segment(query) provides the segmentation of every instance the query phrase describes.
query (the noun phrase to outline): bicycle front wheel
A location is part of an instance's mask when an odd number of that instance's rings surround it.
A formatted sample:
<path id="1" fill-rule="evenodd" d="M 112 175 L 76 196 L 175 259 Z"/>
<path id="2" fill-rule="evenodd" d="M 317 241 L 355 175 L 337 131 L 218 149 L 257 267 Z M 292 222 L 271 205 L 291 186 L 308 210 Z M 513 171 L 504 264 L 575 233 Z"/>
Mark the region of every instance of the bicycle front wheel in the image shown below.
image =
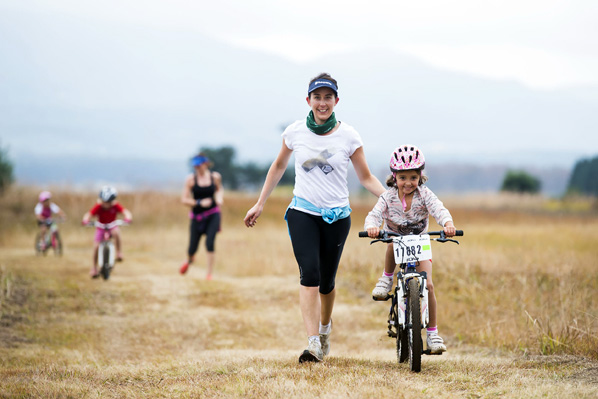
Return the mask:
<path id="1" fill-rule="evenodd" d="M 37 255 L 45 255 L 47 250 L 46 242 L 46 238 L 45 235 L 40 232 L 39 231 L 36 235 L 34 245 L 35 250 Z"/>
<path id="2" fill-rule="evenodd" d="M 408 336 L 406 326 L 399 326 L 399 316 L 398 312 L 402 311 L 398 305 L 398 301 L 404 301 L 404 297 L 398 297 L 398 290 L 396 290 L 395 295 L 393 299 L 393 314 L 394 316 L 397 334 L 396 335 L 396 339 L 397 359 L 399 363 L 405 362 L 409 356 Z"/>
<path id="3" fill-rule="evenodd" d="M 421 333 L 421 322 L 420 297 L 418 279 L 412 278 L 408 283 L 408 294 L 407 315 L 409 355 L 410 365 L 412 371 L 417 372 L 421 371 L 422 342 Z"/>
<path id="4" fill-rule="evenodd" d="M 105 281 L 109 278 L 111 269 L 110 260 L 110 249 L 111 249 L 109 245 L 104 245 L 102 249 L 103 253 L 102 260 L 103 260 L 101 268 L 101 274 Z"/>

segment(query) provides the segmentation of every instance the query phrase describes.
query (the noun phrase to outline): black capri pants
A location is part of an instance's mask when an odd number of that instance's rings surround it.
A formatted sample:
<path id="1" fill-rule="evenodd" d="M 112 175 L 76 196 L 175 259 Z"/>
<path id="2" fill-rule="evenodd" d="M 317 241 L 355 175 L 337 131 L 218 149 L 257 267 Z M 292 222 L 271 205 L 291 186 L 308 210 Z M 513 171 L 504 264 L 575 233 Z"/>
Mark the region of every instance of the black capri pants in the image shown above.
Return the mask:
<path id="1" fill-rule="evenodd" d="M 206 248 L 208 252 L 214 252 L 215 248 L 215 238 L 217 233 L 220 229 L 221 213 L 215 213 L 208 216 L 204 219 L 200 221 L 192 218 L 190 225 L 190 238 L 188 252 L 189 257 L 194 256 L 198 248 L 201 236 L 205 234 L 206 236 Z"/>
<path id="2" fill-rule="evenodd" d="M 335 278 L 345 242 L 349 232 L 351 224 L 350 216 L 330 224 L 324 221 L 322 217 L 309 214 L 290 208 L 287 213 L 287 221 L 293 249 L 299 268 L 301 285 L 308 287 L 318 287 L 321 294 L 328 294 L 335 288 Z"/>

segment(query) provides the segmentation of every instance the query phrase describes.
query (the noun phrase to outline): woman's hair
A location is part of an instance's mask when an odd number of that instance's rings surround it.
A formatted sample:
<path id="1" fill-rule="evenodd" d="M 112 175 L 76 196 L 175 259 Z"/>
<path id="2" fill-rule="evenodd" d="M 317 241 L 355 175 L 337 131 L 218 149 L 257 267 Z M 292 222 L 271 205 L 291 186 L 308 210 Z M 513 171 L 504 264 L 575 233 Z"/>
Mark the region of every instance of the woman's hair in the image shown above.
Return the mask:
<path id="1" fill-rule="evenodd" d="M 422 168 L 415 169 L 411 169 L 417 172 L 420 177 L 419 180 L 418 185 L 420 186 L 424 184 L 428 179 L 428 178 L 423 172 L 423 170 L 425 166 L 420 167 Z M 390 187 L 397 187 L 395 176 L 395 173 L 400 173 L 400 171 L 391 174 L 387 177 L 386 182 L 387 186 Z"/>
<path id="2" fill-rule="evenodd" d="M 317 76 L 310 80 L 309 85 L 310 85 L 315 81 L 321 79 L 325 79 L 330 81 L 334 83 L 335 84 L 338 90 L 338 85 L 337 81 L 333 78 L 332 78 L 330 74 L 323 72 L 325 73 L 321 73 Z M 337 96 L 336 91 L 334 94 L 336 99 Z M 311 98 L 311 93 L 309 95 Z"/>

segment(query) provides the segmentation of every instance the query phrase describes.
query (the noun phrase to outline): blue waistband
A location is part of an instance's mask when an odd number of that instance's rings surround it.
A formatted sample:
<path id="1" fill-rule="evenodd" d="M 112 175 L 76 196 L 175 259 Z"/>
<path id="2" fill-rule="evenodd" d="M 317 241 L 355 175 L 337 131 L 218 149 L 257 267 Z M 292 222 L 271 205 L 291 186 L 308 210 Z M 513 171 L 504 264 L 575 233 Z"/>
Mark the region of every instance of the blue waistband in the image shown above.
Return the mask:
<path id="1" fill-rule="evenodd" d="M 343 219 L 351 215 L 352 210 L 349 205 L 342 207 L 338 207 L 330 209 L 320 208 L 316 207 L 315 205 L 304 199 L 299 197 L 294 196 L 285 213 L 285 220 L 287 220 L 287 213 L 290 208 L 295 207 L 301 208 L 310 211 L 319 213 L 322 217 L 325 222 L 331 224 L 338 220 Z"/>

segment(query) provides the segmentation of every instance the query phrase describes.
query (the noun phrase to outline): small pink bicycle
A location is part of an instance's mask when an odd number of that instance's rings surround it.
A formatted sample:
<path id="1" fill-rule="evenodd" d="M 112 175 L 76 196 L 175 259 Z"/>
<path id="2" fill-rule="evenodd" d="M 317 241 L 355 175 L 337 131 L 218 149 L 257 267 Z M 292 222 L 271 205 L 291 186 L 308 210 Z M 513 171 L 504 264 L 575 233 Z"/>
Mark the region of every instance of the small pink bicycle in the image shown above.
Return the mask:
<path id="1" fill-rule="evenodd" d="M 96 221 L 87 223 L 87 226 L 99 228 L 103 230 L 103 234 L 102 239 L 99 244 L 98 251 L 97 265 L 99 266 L 100 274 L 104 280 L 108 280 L 115 263 L 116 257 L 116 252 L 115 245 L 113 241 L 111 231 L 114 227 L 128 225 L 128 223 L 122 220 L 116 220 L 107 224 Z"/>
<path id="2" fill-rule="evenodd" d="M 55 220 L 48 219 L 42 222 L 46 225 L 45 232 L 39 231 L 36 235 L 34 243 L 34 247 L 37 255 L 46 255 L 48 250 L 52 248 L 56 256 L 62 255 L 62 243 Z"/>

